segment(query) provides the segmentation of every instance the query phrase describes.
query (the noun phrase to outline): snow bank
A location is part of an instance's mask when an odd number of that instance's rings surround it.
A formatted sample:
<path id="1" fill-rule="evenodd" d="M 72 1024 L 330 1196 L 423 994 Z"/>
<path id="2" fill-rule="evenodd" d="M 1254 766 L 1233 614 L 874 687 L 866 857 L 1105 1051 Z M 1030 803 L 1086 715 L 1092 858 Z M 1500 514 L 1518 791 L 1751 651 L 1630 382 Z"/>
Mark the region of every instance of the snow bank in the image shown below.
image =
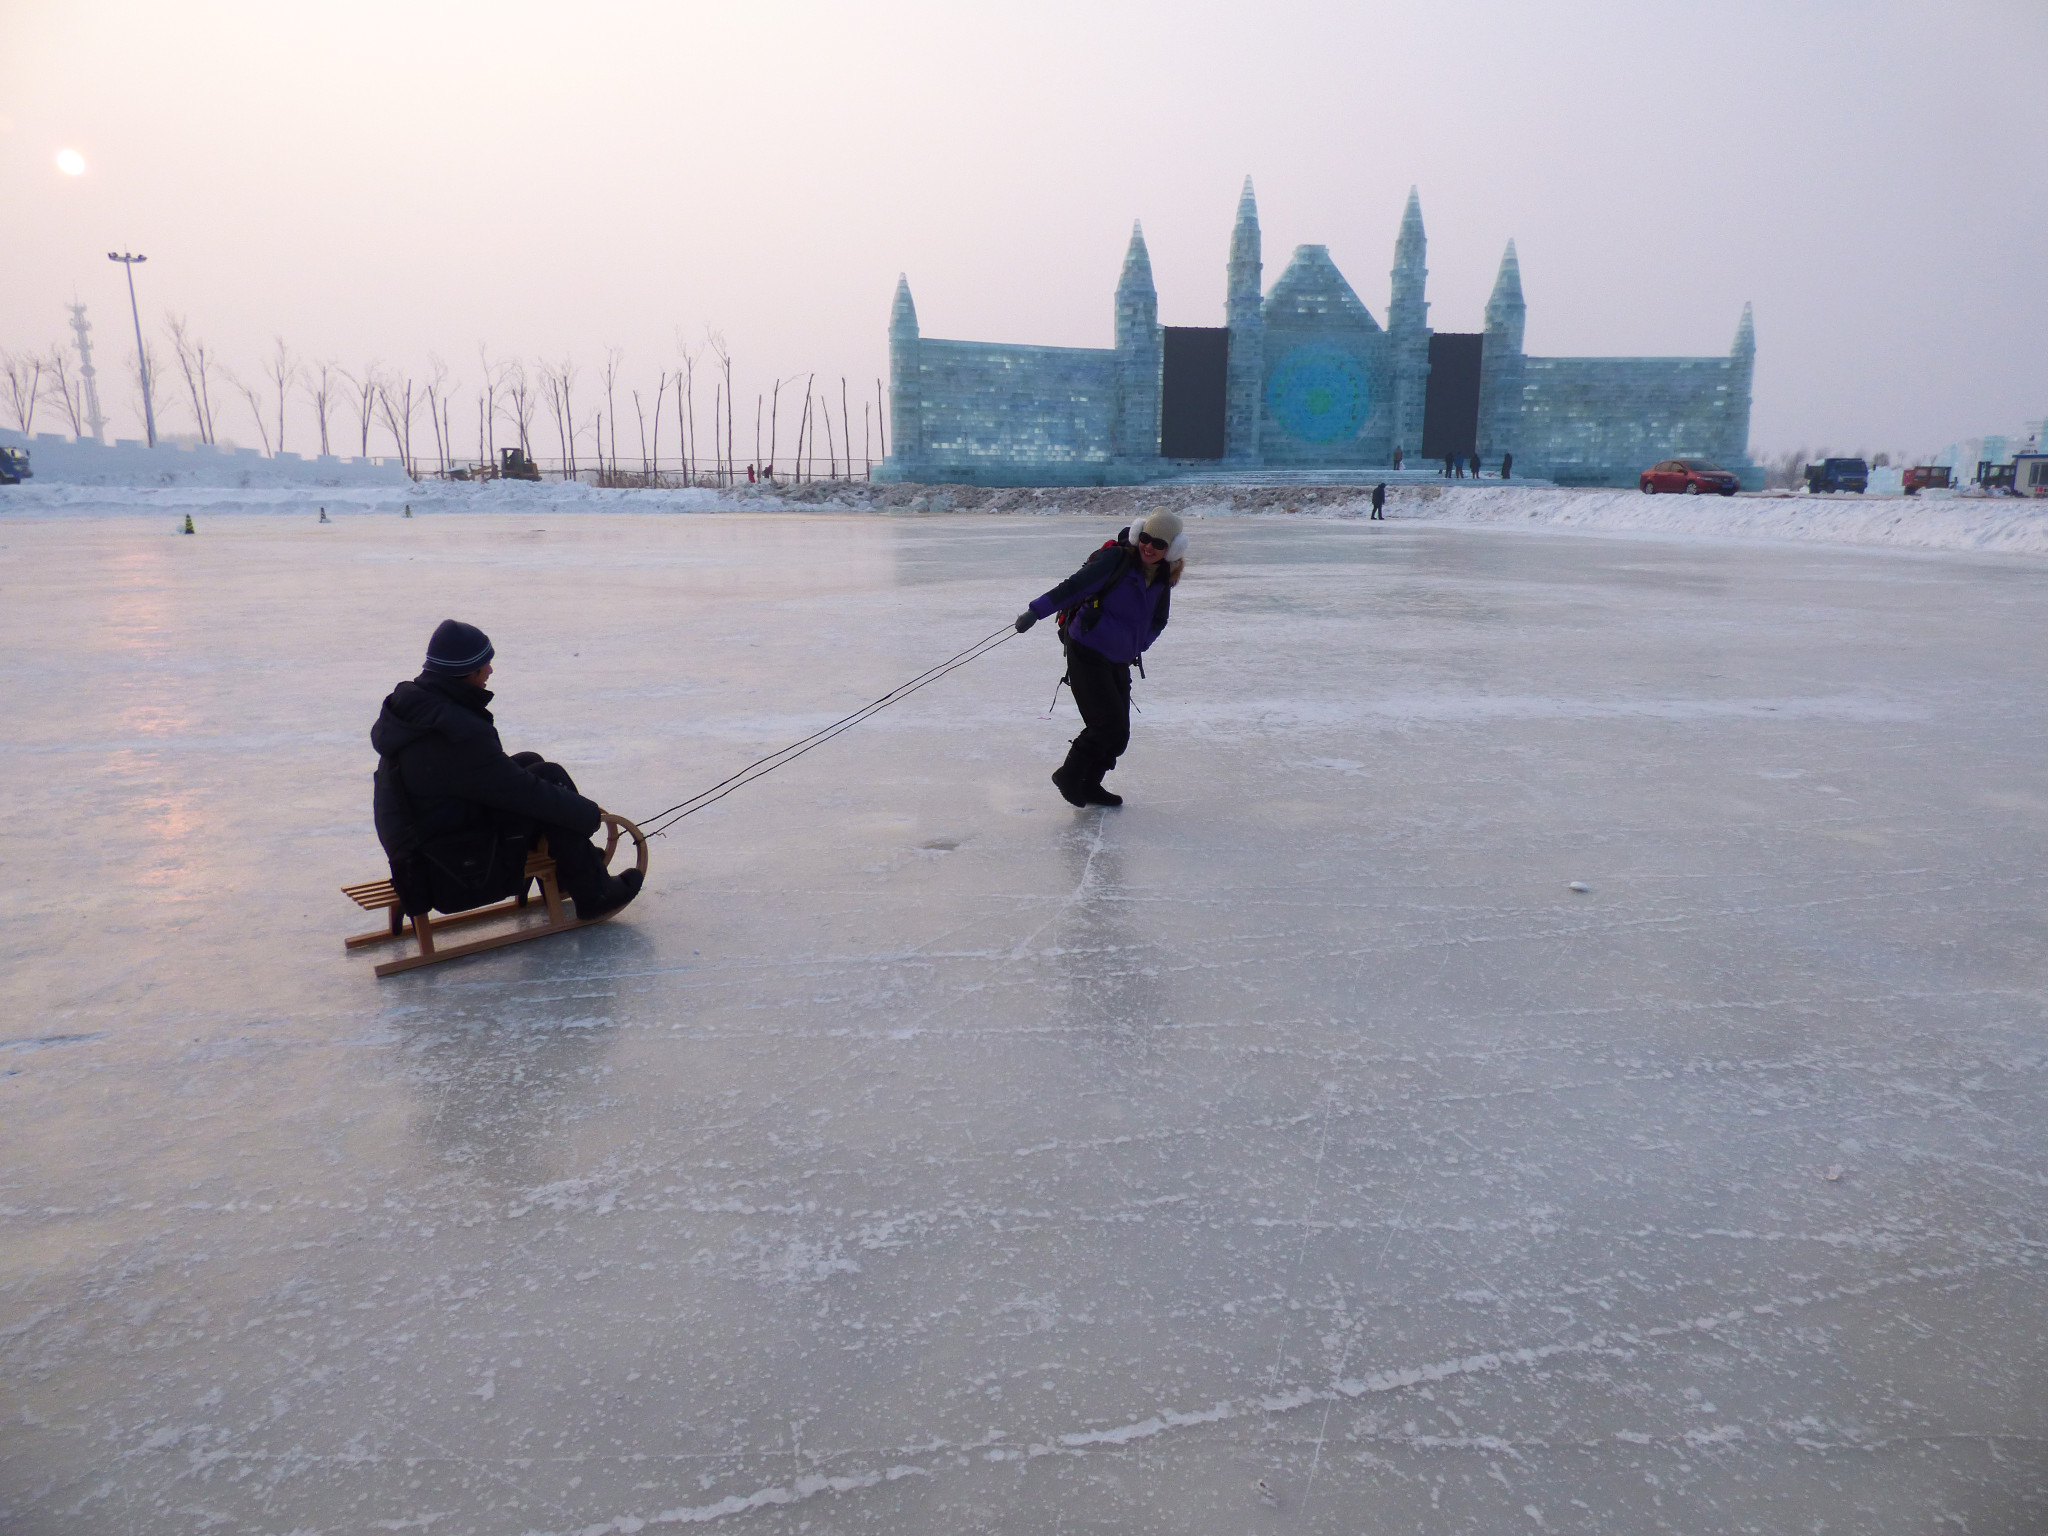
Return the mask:
<path id="1" fill-rule="evenodd" d="M 1359 486 L 1174 486 L 1034 489 L 837 483 L 678 490 L 602 489 L 578 482 L 428 482 L 392 487 L 136 487 L 36 484 L 0 489 L 0 515 L 306 513 L 392 513 L 409 504 L 415 513 L 624 511 L 683 513 L 778 511 L 1139 515 L 1158 505 L 1193 516 L 1289 516 L 1350 519 L 1368 516 L 1369 492 Z M 1636 491 L 1456 484 L 1389 487 L 1388 520 L 1521 529 L 1787 541 L 2048 556 L 2048 502 L 1970 494 L 1812 496 L 1781 491 L 1721 497 L 1645 496 Z"/>
<path id="2" fill-rule="evenodd" d="M 1389 499 L 1388 517 L 1475 525 L 1718 537 L 2034 555 L 2048 554 L 2048 502 L 1989 496 L 1885 496 L 1764 493 L 1731 497 L 1646 496 L 1634 491 L 1600 490 L 1426 487 Z"/>

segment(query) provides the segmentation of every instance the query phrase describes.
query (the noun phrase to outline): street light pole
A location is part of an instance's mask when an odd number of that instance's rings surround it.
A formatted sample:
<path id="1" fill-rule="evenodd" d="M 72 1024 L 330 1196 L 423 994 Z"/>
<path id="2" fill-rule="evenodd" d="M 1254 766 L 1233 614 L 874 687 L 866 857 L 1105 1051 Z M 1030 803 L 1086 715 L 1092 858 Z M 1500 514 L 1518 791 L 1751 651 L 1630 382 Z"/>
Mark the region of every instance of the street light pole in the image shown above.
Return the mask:
<path id="1" fill-rule="evenodd" d="M 156 444 L 156 439 L 148 362 L 139 321 L 139 309 L 136 300 L 132 271 L 133 264 L 147 261 L 146 255 L 109 252 L 109 259 L 123 264 L 127 277 L 138 348 L 138 369 L 140 375 L 148 445 L 153 448 Z"/>

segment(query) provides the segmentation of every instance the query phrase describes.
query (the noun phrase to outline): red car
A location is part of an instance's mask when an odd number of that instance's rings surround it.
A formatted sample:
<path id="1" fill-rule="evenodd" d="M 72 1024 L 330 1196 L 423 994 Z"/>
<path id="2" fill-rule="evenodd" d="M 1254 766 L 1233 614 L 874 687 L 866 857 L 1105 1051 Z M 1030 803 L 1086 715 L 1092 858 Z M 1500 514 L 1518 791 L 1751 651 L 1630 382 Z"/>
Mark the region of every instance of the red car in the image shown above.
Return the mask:
<path id="1" fill-rule="evenodd" d="M 1732 497 L 1739 488 L 1739 479 L 1734 473 L 1700 459 L 1672 459 L 1656 464 L 1641 474 L 1640 489 L 1645 494 L 1681 492 L 1694 495 L 1710 492 Z"/>

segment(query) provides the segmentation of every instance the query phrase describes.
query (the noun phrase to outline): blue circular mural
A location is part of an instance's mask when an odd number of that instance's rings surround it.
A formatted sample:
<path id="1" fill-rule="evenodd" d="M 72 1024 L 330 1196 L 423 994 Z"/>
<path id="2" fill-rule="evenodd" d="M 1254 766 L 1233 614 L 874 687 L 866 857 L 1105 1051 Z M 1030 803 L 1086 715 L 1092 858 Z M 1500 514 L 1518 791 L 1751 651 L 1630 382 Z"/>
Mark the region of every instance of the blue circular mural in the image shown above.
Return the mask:
<path id="1" fill-rule="evenodd" d="M 1312 343 L 1294 349 L 1284 357 L 1269 377 L 1265 398 L 1271 414 L 1291 436 L 1313 443 L 1329 443 L 1353 437 L 1371 412 L 1371 389 L 1366 367 L 1339 347 L 1323 343 Z"/>

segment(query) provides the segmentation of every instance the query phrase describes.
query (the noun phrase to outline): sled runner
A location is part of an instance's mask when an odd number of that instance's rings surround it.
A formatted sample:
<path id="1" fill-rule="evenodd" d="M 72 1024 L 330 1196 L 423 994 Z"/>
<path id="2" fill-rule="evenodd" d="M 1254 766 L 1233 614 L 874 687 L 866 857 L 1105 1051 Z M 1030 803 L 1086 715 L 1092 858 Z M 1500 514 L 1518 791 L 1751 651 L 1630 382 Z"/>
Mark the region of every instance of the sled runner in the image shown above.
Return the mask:
<path id="1" fill-rule="evenodd" d="M 610 913 L 591 919 L 567 917 L 556 877 L 556 867 L 542 836 L 528 856 L 520 893 L 509 900 L 449 915 L 425 914 L 408 918 L 389 878 L 341 888 L 364 910 L 388 909 L 388 927 L 345 939 L 345 950 L 415 938 L 417 952 L 377 965 L 374 973 L 379 977 L 603 922 Z M 528 924 L 484 938 L 450 945 L 439 944 L 436 937 L 448 929 L 498 918 L 516 918 L 528 911 L 533 882 L 539 883 L 546 924 Z M 632 839 L 643 878 L 649 863 L 648 840 L 638 827 L 623 817 L 605 811 L 605 861 L 608 867 L 622 835 Z"/>

